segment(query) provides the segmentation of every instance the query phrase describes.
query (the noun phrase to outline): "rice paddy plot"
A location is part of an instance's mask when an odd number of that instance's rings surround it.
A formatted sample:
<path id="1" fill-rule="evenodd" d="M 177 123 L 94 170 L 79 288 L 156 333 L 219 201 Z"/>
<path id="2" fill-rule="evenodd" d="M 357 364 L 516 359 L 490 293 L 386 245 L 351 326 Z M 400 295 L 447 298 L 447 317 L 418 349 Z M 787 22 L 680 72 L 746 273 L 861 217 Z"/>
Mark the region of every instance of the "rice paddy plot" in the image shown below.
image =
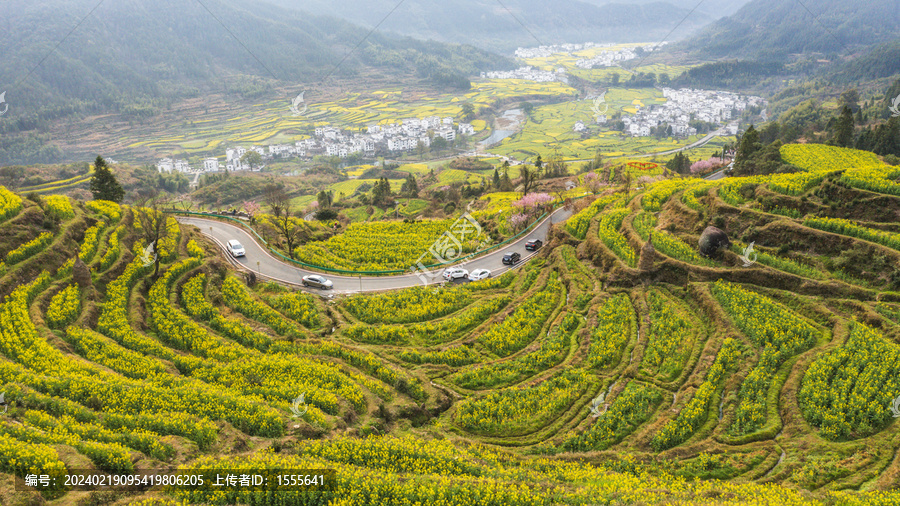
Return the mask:
<path id="1" fill-rule="evenodd" d="M 446 169 L 437 174 L 439 184 L 449 184 L 457 182 L 478 183 L 483 179 L 483 176 L 456 169 Z"/>
<path id="2" fill-rule="evenodd" d="M 349 177 L 353 177 L 355 178 L 360 176 L 368 170 L 376 167 L 373 165 L 357 165 L 355 166 L 350 166 L 343 170 L 345 174 Z"/>
<path id="3" fill-rule="evenodd" d="M 414 175 L 421 175 L 428 174 L 429 168 L 427 164 L 421 163 L 411 163 L 405 164 L 399 166 L 396 170 L 401 171 L 408 172 Z"/>
<path id="4" fill-rule="evenodd" d="M 312 202 L 316 201 L 316 195 L 306 195 L 304 196 L 297 197 L 291 200 L 291 206 L 298 208 L 303 209 L 310 205 Z"/>
<path id="5" fill-rule="evenodd" d="M 375 179 L 352 179 L 350 180 L 344 181 L 331 185 L 328 190 L 334 192 L 334 201 L 338 201 L 344 198 L 350 198 L 356 193 L 360 186 L 367 185 L 371 187 L 379 180 Z M 402 180 L 389 180 L 392 191 L 399 191 L 402 185 Z"/>

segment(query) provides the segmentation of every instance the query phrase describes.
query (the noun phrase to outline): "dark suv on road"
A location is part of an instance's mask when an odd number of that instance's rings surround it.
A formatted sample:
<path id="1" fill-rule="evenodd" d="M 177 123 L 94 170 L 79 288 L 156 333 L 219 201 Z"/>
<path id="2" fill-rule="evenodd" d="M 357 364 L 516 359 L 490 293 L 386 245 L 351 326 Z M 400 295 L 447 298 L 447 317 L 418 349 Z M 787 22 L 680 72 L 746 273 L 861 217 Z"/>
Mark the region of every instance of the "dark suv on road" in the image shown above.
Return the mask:
<path id="1" fill-rule="evenodd" d="M 534 251 L 538 249 L 542 246 L 542 241 L 537 239 L 534 239 L 527 241 L 525 245 L 525 249 L 529 251 Z"/>
<path id="2" fill-rule="evenodd" d="M 521 258 L 520 254 L 516 252 L 507 252 L 503 257 L 501 262 L 505 265 L 513 265 L 519 262 Z"/>

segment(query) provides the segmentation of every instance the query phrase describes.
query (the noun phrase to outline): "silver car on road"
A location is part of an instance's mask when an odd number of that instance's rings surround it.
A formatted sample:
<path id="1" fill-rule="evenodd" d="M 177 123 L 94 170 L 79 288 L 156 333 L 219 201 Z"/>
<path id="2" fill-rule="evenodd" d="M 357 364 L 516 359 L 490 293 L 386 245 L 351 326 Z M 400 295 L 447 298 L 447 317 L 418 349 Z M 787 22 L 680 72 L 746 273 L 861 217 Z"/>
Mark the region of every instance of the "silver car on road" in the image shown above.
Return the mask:
<path id="1" fill-rule="evenodd" d="M 319 275 L 307 275 L 302 278 L 302 285 L 306 287 L 316 287 L 322 289 L 329 289 L 333 288 L 333 282 Z"/>

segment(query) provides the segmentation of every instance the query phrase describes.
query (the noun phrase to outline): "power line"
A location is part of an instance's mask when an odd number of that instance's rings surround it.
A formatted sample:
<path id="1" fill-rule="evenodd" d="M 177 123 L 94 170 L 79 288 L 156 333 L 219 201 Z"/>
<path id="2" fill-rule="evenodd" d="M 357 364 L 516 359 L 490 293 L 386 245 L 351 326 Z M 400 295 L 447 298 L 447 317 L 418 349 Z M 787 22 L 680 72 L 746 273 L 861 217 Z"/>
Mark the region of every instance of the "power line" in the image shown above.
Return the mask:
<path id="1" fill-rule="evenodd" d="M 401 0 L 376 24 L 356 46 L 341 59 L 339 63 L 319 82 L 323 82 L 333 75 L 349 56 L 355 52 L 385 21 L 389 17 L 403 4 L 405 0 Z"/>
<path id="2" fill-rule="evenodd" d="M 513 19 L 515 19 L 522 28 L 533 38 L 537 41 L 540 46 L 545 45 L 541 41 L 521 20 L 514 14 L 512 10 L 507 7 L 501 0 L 497 0 L 497 3 L 507 11 Z"/>
<path id="3" fill-rule="evenodd" d="M 214 19 L 234 38 L 236 42 L 243 47 L 245 51 L 249 54 L 277 81 L 278 79 L 275 75 L 252 51 L 229 29 L 227 25 L 220 20 L 201 0 L 196 0 L 196 2 L 204 8 L 210 16 Z"/>
<path id="4" fill-rule="evenodd" d="M 816 23 L 817 23 L 833 38 L 850 54 L 850 50 L 846 44 L 839 39 L 837 37 L 829 28 L 822 23 L 819 19 L 807 6 L 802 0 L 796 0 L 813 18 Z"/>
<path id="5" fill-rule="evenodd" d="M 24 77 L 15 84 L 14 88 L 17 88 L 35 72 L 52 53 L 56 51 L 60 46 L 87 18 L 93 14 L 93 12 L 106 0 L 100 0 L 85 16 L 81 18 L 75 26 L 51 49 Z"/>
<path id="6" fill-rule="evenodd" d="M 635 69 L 639 68 L 647 58 L 649 58 L 653 51 L 657 49 L 680 27 L 699 7 L 705 0 L 700 0 L 693 9 L 691 9 L 679 23 L 658 43 L 651 49 L 651 52 L 646 55 L 635 67 Z M 631 73 L 628 69 L 624 69 L 630 73 Z"/>

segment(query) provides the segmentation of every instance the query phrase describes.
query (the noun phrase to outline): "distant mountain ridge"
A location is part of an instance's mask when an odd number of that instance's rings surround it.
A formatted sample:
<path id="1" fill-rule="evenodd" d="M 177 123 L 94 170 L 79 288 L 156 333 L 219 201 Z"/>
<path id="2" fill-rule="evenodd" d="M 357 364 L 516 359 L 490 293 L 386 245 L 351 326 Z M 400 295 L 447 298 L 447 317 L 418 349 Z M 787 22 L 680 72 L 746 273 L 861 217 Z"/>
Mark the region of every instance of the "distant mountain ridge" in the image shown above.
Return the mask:
<path id="1" fill-rule="evenodd" d="M 722 0 L 698 2 L 698 0 L 666 0 L 666 2 L 677 7 L 689 10 L 694 9 L 698 12 L 715 19 L 731 15 L 751 0 Z M 617 3 L 617 0 L 583 0 L 583 1 L 600 6 Z M 657 2 L 660 0 L 631 0 L 631 4 L 647 4 Z"/>
<path id="2" fill-rule="evenodd" d="M 516 47 L 571 42 L 651 42 L 661 40 L 668 35 L 681 19 L 686 19 L 670 40 L 682 37 L 706 25 L 714 18 L 700 10 L 687 17 L 691 9 L 661 1 L 654 1 L 637 4 L 608 2 L 598 5 L 595 0 L 562 0 L 550 2 L 543 0 L 505 0 L 501 3 L 494 0 L 405 0 L 398 7 L 397 0 L 268 0 L 275 4 L 306 12 L 325 13 L 367 26 L 374 26 L 384 19 L 379 29 L 422 39 L 431 39 L 446 42 L 471 44 L 484 49 L 511 54 Z M 732 3 L 747 0 L 727 0 Z"/>

